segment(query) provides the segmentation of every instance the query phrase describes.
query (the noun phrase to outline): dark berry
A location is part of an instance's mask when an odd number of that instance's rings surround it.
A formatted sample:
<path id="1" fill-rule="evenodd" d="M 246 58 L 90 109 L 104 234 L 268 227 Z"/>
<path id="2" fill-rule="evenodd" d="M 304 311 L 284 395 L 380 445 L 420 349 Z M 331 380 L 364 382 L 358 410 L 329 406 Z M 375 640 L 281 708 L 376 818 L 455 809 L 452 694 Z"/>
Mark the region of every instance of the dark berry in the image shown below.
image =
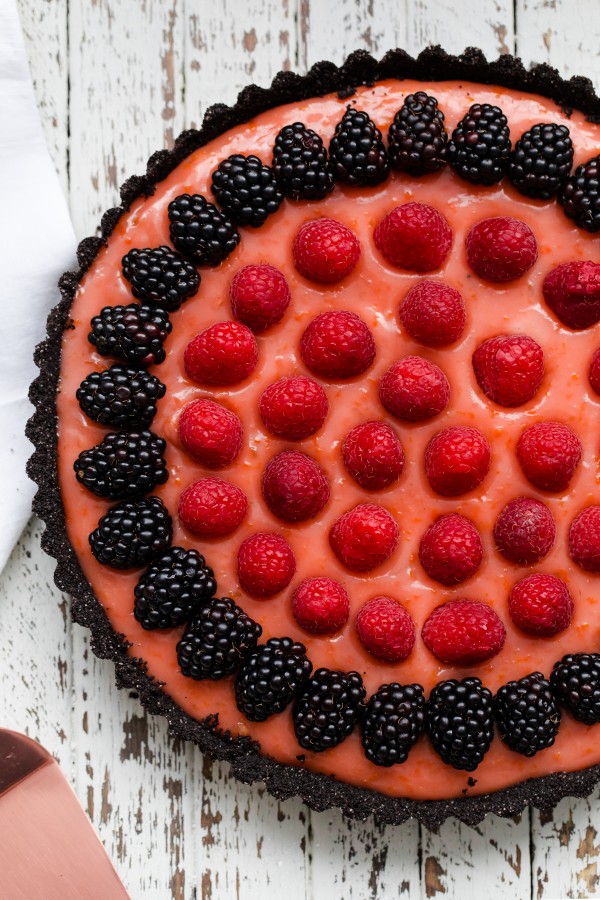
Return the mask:
<path id="1" fill-rule="evenodd" d="M 236 671 L 247 653 L 254 648 L 262 632 L 261 626 L 250 618 L 231 598 L 212 598 L 209 604 L 204 604 L 185 629 L 184 633 L 176 648 L 179 665 L 183 674 L 196 680 L 208 679 L 217 680 Z"/>
<path id="2" fill-rule="evenodd" d="M 91 330 L 87 338 L 101 355 L 114 357 L 141 366 L 150 366 L 163 362 L 166 355 L 163 345 L 172 328 L 167 311 L 161 308 L 133 303 L 127 306 L 104 307 L 98 316 L 93 317 L 91 321 Z"/>
<path id="3" fill-rule="evenodd" d="M 534 126 L 523 134 L 516 144 L 510 159 L 508 170 L 508 177 L 517 190 L 525 196 L 544 200 L 551 199 L 557 192 L 560 186 L 569 175 L 573 164 L 573 147 L 568 127 L 551 123 L 542 123 Z"/>
<path id="4" fill-rule="evenodd" d="M 441 757 L 443 761 L 457 769 L 472 771 L 481 763 L 491 744 L 494 734 L 493 701 L 492 693 L 484 687 L 478 678 L 471 677 L 458 681 L 453 679 L 440 682 L 433 689 L 426 705 L 426 728 L 434 749 Z"/>
<path id="5" fill-rule="evenodd" d="M 255 156 L 246 156 L 235 154 L 222 161 L 212 175 L 212 191 L 218 203 L 238 226 L 248 225 L 256 228 L 262 226 L 269 215 L 277 211 L 283 199 L 283 195 L 276 180 L 272 169 Z"/>
<path id="6" fill-rule="evenodd" d="M 445 165 L 447 158 L 447 135 L 444 124 L 444 114 L 438 107 L 437 99 L 422 91 L 406 96 L 402 107 L 396 114 L 388 134 L 388 150 L 391 167 L 399 171 L 404 171 L 413 176 L 419 176 L 437 171 Z"/>
<path id="7" fill-rule="evenodd" d="M 164 454 L 166 443 L 164 439 L 150 431 L 108 433 L 102 442 L 80 454 L 74 465 L 77 480 L 96 495 L 114 500 L 135 498 L 151 492 L 158 485 L 166 482 L 168 475 Z"/>
<path id="8" fill-rule="evenodd" d="M 217 590 L 213 571 L 206 564 L 204 557 L 194 549 L 187 550 L 181 547 L 171 547 L 168 551 L 158 558 L 140 578 L 135 588 L 134 617 L 146 630 L 169 628 L 178 626 L 189 620 L 203 604 L 207 603 Z"/>
<path id="9" fill-rule="evenodd" d="M 320 752 L 331 748 L 342 742 L 350 733 L 362 710 L 366 692 L 360 675 L 356 672 L 344 672 L 320 668 L 309 679 L 296 701 L 293 710 L 293 718 L 296 737 L 300 745 L 305 749 Z"/>
<path id="10" fill-rule="evenodd" d="M 300 122 L 296 122 L 281 129 L 276 138 L 274 147 L 272 164 L 274 173 L 283 194 L 295 200 L 313 200 L 322 199 L 333 189 L 335 180 L 332 167 L 329 163 L 327 151 L 320 136 Z"/>
<path id="11" fill-rule="evenodd" d="M 397 683 L 383 684 L 371 697 L 362 718 L 362 741 L 366 757 L 374 764 L 387 767 L 405 762 L 411 749 L 423 731 L 425 700 L 422 687 L 417 684 L 401 685 Z"/>
<path id="12" fill-rule="evenodd" d="M 196 294 L 200 284 L 200 276 L 195 267 L 178 253 L 165 246 L 152 249 L 132 249 L 122 259 L 123 276 L 130 283 L 133 296 L 151 305 L 171 311 L 177 310 L 186 299 Z"/>
<path id="13" fill-rule="evenodd" d="M 597 156 L 577 167 L 575 171 L 560 187 L 557 198 L 560 205 L 562 205 L 566 216 L 574 221 L 577 226 L 591 232 L 600 231 L 600 156 Z"/>
<path id="14" fill-rule="evenodd" d="M 159 379 L 145 371 L 123 365 L 117 364 L 106 370 L 90 373 L 81 383 L 75 394 L 84 413 L 92 420 L 100 424 L 124 428 L 147 427 L 156 413 L 156 401 L 163 397 L 166 390 L 165 386 Z"/>
<path id="15" fill-rule="evenodd" d="M 389 171 L 388 155 L 379 130 L 367 113 L 349 107 L 342 119 L 337 125 L 329 149 L 330 160 L 338 179 L 350 185 L 371 186 L 379 184 L 387 178 Z"/>
<path id="16" fill-rule="evenodd" d="M 473 104 L 453 132 L 448 146 L 449 162 L 460 177 L 474 184 L 492 185 L 500 181 L 507 167 L 511 147 L 510 134 L 506 118 L 500 108 L 486 104 Z"/>
<path id="17" fill-rule="evenodd" d="M 500 688 L 494 700 L 494 710 L 500 738 L 514 751 L 528 757 L 534 756 L 537 752 L 553 745 L 559 728 L 560 713 L 549 682 L 537 671 L 517 681 L 512 681 Z"/>
<path id="18" fill-rule="evenodd" d="M 170 225 L 170 238 L 175 247 L 186 257 L 198 265 L 216 266 L 231 254 L 240 241 L 240 236 L 233 221 L 213 204 L 200 195 L 181 194 L 169 203 L 168 214 Z"/>
<path id="19" fill-rule="evenodd" d="M 89 536 L 91 551 L 98 562 L 119 569 L 126 569 L 148 565 L 154 559 L 169 548 L 172 538 L 172 522 L 170 514 L 161 500 L 155 496 L 136 501 L 124 501 L 111 508 L 100 520 L 97 527 Z"/>
<path id="20" fill-rule="evenodd" d="M 600 654 L 592 653 L 566 654 L 560 661 L 555 664 L 550 679 L 551 685 L 560 704 L 569 710 L 576 720 L 592 726 L 600 721 Z"/>
<path id="21" fill-rule="evenodd" d="M 251 721 L 263 721 L 273 715 L 283 711 L 308 678 L 312 670 L 312 664 L 306 656 L 306 649 L 303 644 L 294 642 L 290 637 L 269 639 L 265 644 L 257 647 L 248 655 L 238 674 L 235 685 L 236 704 L 239 710 Z"/>

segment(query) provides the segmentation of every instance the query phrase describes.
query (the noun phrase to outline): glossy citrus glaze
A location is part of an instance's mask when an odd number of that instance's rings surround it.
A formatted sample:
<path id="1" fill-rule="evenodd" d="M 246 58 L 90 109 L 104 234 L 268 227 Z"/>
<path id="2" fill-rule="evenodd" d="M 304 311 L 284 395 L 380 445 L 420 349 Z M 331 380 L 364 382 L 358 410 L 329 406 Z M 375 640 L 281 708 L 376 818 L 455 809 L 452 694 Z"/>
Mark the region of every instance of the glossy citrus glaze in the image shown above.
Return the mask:
<path id="1" fill-rule="evenodd" d="M 396 174 L 377 189 L 336 188 L 326 200 L 311 204 L 286 202 L 260 230 L 243 229 L 241 245 L 217 270 L 203 270 L 200 292 L 174 314 L 167 359 L 155 372 L 169 387 L 151 427 L 168 439 L 169 482 L 157 490 L 175 518 L 175 544 L 199 547 L 215 570 L 220 594 L 233 596 L 263 627 L 263 638 L 288 635 L 305 642 L 314 665 L 360 671 L 370 694 L 384 681 L 421 682 L 428 692 L 439 679 L 475 674 L 492 689 L 537 669 L 548 675 L 554 661 L 570 650 L 599 650 L 599 577 L 586 574 L 569 561 L 566 538 L 569 522 L 582 507 L 600 500 L 598 465 L 600 400 L 590 391 L 587 376 L 589 361 L 600 340 L 594 329 L 574 334 L 559 326 L 541 302 L 541 281 L 550 268 L 567 260 L 596 258 L 597 239 L 574 227 L 557 204 L 525 200 L 506 181 L 494 188 L 476 189 L 447 171 L 422 179 Z M 265 113 L 189 156 L 146 200 L 138 200 L 122 220 L 82 282 L 72 308 L 73 329 L 65 331 L 58 407 L 60 480 L 69 536 L 85 573 L 117 632 L 123 633 L 168 694 L 196 719 L 218 712 L 220 727 L 258 739 L 265 754 L 392 795 L 434 799 L 493 791 L 528 778 L 562 770 L 575 770 L 600 762 L 600 730 L 578 724 L 565 714 L 555 746 L 528 760 L 508 750 L 498 738 L 472 778 L 443 764 L 423 737 L 404 765 L 383 769 L 365 761 L 357 730 L 338 748 L 298 760 L 290 710 L 261 724 L 248 723 L 235 707 L 231 680 L 196 683 L 180 675 L 174 650 L 179 631 L 144 632 L 132 615 L 133 588 L 141 572 L 116 572 L 98 564 L 89 553 L 88 536 L 108 506 L 76 483 L 72 466 L 79 452 L 95 444 L 106 432 L 83 416 L 73 394 L 87 372 L 108 366 L 87 341 L 89 319 L 105 305 L 131 302 L 130 290 L 121 275 L 120 259 L 129 248 L 168 244 L 167 202 L 183 191 L 209 194 L 210 175 L 219 160 L 234 152 L 255 153 L 268 162 L 275 136 L 281 125 L 299 120 L 328 137 L 349 102 L 329 96 Z M 331 412 L 319 433 L 295 446 L 319 459 L 331 481 L 331 499 L 318 520 L 290 527 L 273 518 L 260 493 L 261 472 L 273 454 L 293 445 L 265 434 L 258 413 L 258 400 L 266 385 L 285 375 L 305 372 L 298 350 L 300 334 L 315 315 L 330 308 L 356 310 L 371 328 L 377 345 L 377 360 L 365 376 L 348 383 L 325 384 Z M 330 551 L 327 535 L 333 520 L 354 504 L 374 499 L 351 480 L 341 462 L 341 441 L 356 423 L 385 417 L 377 398 L 377 380 L 393 361 L 410 352 L 435 360 L 449 378 L 453 395 L 448 409 L 430 422 L 412 426 L 394 422 L 408 462 L 398 484 L 378 493 L 375 499 L 395 516 L 401 531 L 400 545 L 388 562 L 365 577 L 346 572 Z M 435 274 L 461 290 L 469 315 L 462 340 L 450 349 L 430 350 L 415 344 L 399 328 L 398 303 L 419 276 L 395 270 L 380 257 L 371 237 L 377 221 L 395 205 L 411 200 L 429 203 L 445 213 L 454 231 L 454 246 L 443 269 Z M 460 595 L 490 602 L 507 626 L 507 642 L 499 656 L 470 670 L 442 666 L 417 639 L 412 655 L 400 665 L 378 661 L 363 649 L 354 630 L 355 613 L 367 599 L 384 593 L 405 602 L 419 629 L 431 610 L 444 600 Z M 232 389 L 202 389 L 185 378 L 182 353 L 191 337 L 210 324 L 231 317 L 228 298 L 230 280 L 241 265 L 268 261 L 286 272 L 293 300 L 282 322 L 258 338 L 260 358 L 254 377 Z M 244 489 L 250 501 L 246 521 L 234 535 L 218 542 L 198 541 L 176 521 L 179 492 L 206 472 L 179 447 L 176 424 L 179 411 L 192 398 L 211 396 L 241 415 L 245 432 L 243 452 L 222 475 Z M 472 102 L 499 104 L 507 115 L 513 140 L 536 122 L 566 119 L 550 100 L 486 86 L 451 82 L 431 84 L 391 81 L 357 91 L 352 100 L 385 131 L 406 94 L 422 88 L 437 96 L 450 130 Z M 470 356 L 480 341 L 506 331 L 531 334 L 545 350 L 546 373 L 541 390 L 531 403 L 515 411 L 495 407 L 477 389 Z M 539 244 L 539 260 L 525 278 L 497 287 L 480 281 L 466 266 L 464 243 L 469 228 L 482 217 L 509 213 L 531 225 Z M 479 491 L 448 500 L 432 494 L 421 466 L 425 447 L 434 432 L 453 424 L 477 425 L 492 443 L 492 468 Z M 575 429 L 584 446 L 584 459 L 564 496 L 542 495 L 525 481 L 513 452 L 523 426 L 544 418 L 561 420 Z M 421 533 L 439 514 L 453 511 L 469 516 L 479 527 L 485 548 L 484 562 L 474 579 L 450 591 L 428 579 L 417 561 Z M 351 276 L 328 288 L 311 283 L 295 272 L 291 257 L 292 238 L 301 224 L 321 214 L 336 218 L 354 230 L 362 244 L 362 257 Z M 506 607 L 510 586 L 530 571 L 549 571 L 567 580 L 575 601 L 575 619 L 567 631 L 551 640 L 529 638 L 512 626 Z M 558 522 L 555 548 L 538 567 L 526 569 L 506 562 L 493 548 L 492 525 L 505 502 L 521 494 L 542 497 Z M 252 600 L 240 591 L 235 572 L 236 551 L 244 538 L 259 530 L 280 531 L 294 548 L 299 568 L 288 590 L 267 601 Z M 301 579 L 326 573 L 344 583 L 351 598 L 349 624 L 334 638 L 305 635 L 291 617 L 291 594 Z M 578 163 L 597 153 L 598 129 L 575 113 L 569 121 Z"/>

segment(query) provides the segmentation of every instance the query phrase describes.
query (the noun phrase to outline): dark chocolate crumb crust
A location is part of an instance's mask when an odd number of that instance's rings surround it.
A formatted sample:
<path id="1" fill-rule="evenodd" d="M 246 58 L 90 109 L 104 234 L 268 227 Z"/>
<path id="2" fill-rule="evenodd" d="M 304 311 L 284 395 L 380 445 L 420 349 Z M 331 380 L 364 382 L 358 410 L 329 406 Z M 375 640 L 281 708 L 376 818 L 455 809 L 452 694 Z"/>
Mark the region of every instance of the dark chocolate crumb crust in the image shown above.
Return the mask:
<path id="1" fill-rule="evenodd" d="M 230 761 L 232 773 L 243 783 L 263 782 L 270 793 L 280 801 L 298 795 L 312 810 L 340 809 L 344 814 L 362 821 L 372 814 L 383 823 L 399 824 L 412 816 L 430 828 L 453 816 L 472 826 L 491 813 L 508 818 L 521 812 L 527 805 L 549 809 L 565 796 L 588 796 L 600 778 L 600 765 L 574 772 L 558 773 L 532 779 L 491 794 L 437 801 L 421 801 L 393 797 L 363 789 L 302 768 L 283 764 L 261 754 L 259 745 L 247 737 L 235 738 L 219 729 L 215 715 L 198 722 L 187 715 L 147 672 L 144 662 L 128 655 L 124 636 L 116 634 L 84 575 L 68 538 L 58 479 L 56 394 L 59 383 L 62 334 L 69 325 L 69 313 L 78 285 L 124 213 L 138 197 L 152 195 L 155 188 L 184 158 L 222 133 L 276 106 L 334 92 L 347 99 L 359 85 L 370 85 L 384 78 L 413 78 L 425 81 L 466 80 L 540 94 L 555 101 L 567 116 L 576 107 L 593 123 L 600 123 L 600 101 L 586 77 L 561 78 L 556 70 L 544 64 L 525 69 L 522 61 L 506 54 L 489 63 L 479 49 L 467 48 L 461 56 L 448 55 L 439 47 L 430 47 L 414 59 L 401 49 L 391 50 L 379 61 L 363 51 L 354 51 L 339 68 L 329 61 L 316 64 L 304 77 L 292 72 L 279 72 L 268 89 L 252 85 L 243 89 L 233 107 L 217 104 L 207 110 L 201 129 L 182 132 L 172 150 L 157 151 L 148 161 L 146 174 L 131 176 L 120 189 L 121 206 L 109 210 L 103 215 L 98 236 L 84 238 L 77 248 L 78 271 L 65 273 L 58 282 L 62 299 L 48 316 L 46 340 L 36 348 L 34 359 L 41 373 L 30 387 L 30 398 L 36 409 L 27 426 L 27 435 L 36 448 L 28 463 L 28 474 L 38 486 L 32 509 L 46 524 L 42 548 L 57 560 L 55 583 L 72 597 L 72 619 L 91 630 L 91 649 L 100 658 L 114 660 L 117 687 L 136 691 L 148 712 L 166 716 L 172 734 L 195 743 L 211 757 Z"/>

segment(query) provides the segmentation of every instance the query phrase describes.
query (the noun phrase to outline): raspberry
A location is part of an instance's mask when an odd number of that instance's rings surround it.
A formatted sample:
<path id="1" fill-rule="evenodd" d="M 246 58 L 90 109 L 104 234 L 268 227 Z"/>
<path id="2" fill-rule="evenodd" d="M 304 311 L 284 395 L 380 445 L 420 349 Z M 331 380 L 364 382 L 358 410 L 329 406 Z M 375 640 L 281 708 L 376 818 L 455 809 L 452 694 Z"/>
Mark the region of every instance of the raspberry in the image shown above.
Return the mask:
<path id="1" fill-rule="evenodd" d="M 447 378 L 440 368 L 426 359 L 416 356 L 408 356 L 394 363 L 382 377 L 379 386 L 379 398 L 386 410 L 401 420 L 412 421 L 419 421 L 431 418 L 442 412 L 448 404 L 450 397 L 450 388 Z"/>
<path id="2" fill-rule="evenodd" d="M 348 621 L 350 609 L 348 594 L 340 583 L 327 577 L 313 577 L 305 580 L 296 588 L 292 600 L 292 610 L 294 617 L 300 626 L 309 632 L 318 634 L 333 633 L 341 629 Z"/>
<path id="3" fill-rule="evenodd" d="M 592 388 L 597 395 L 600 395 L 600 348 L 594 352 L 590 365 L 589 374 L 589 381 Z"/>
<path id="4" fill-rule="evenodd" d="M 294 263 L 298 271 L 307 279 L 321 283 L 328 284 L 337 282 L 351 273 L 358 263 L 361 252 L 360 242 L 356 236 L 348 227 L 333 219 L 323 218 L 305 223 L 296 234 L 293 244 Z"/>
<path id="5" fill-rule="evenodd" d="M 466 240 L 467 258 L 470 267 L 480 278 L 492 282 L 499 283 L 511 281 L 520 277 L 532 267 L 537 260 L 538 250 L 537 242 L 531 228 L 524 222 L 511 217 L 501 216 L 482 220 L 475 224 L 470 230 Z"/>
<path id="6" fill-rule="evenodd" d="M 346 311 L 332 311 L 320 314 L 310 322 L 303 334 L 300 346 L 301 356 L 306 366 L 316 375 L 328 379 L 348 378 L 362 374 L 372 363 L 376 354 L 375 344 L 370 330 L 360 317 L 354 313 Z"/>
<path id="7" fill-rule="evenodd" d="M 361 607 L 356 619 L 356 627 L 359 638 L 367 650 L 376 657 L 393 662 L 403 661 L 411 654 L 415 640 L 415 626 L 410 614 L 402 604 L 387 596 L 378 596 L 370 600 Z"/>
<path id="8" fill-rule="evenodd" d="M 534 339 L 526 335 L 499 335 L 482 343 L 474 352 L 472 361 L 476 378 L 479 386 L 489 399 L 503 407 L 515 407 L 526 403 L 534 397 L 541 385 L 544 374 L 544 356 L 542 348 Z"/>
<path id="9" fill-rule="evenodd" d="M 256 333 L 262 332 L 280 321 L 288 308 L 290 301 L 290 290 L 284 275 L 275 267 L 267 264 L 243 266 L 235 275 L 230 286 L 230 300 L 233 316 Z"/>
<path id="10" fill-rule="evenodd" d="M 517 457 L 526 477 L 533 485 L 541 490 L 554 491 L 563 491 L 567 489 L 582 455 L 581 443 L 573 431 L 565 425 L 557 422 L 539 422 L 523 430 L 517 444 Z"/>
<path id="11" fill-rule="evenodd" d="M 575 330 L 582 330 L 594 325 L 600 320 L 600 264 L 587 260 L 570 262 L 557 266 L 546 275 L 543 285 L 543 294 L 545 302 L 563 324 Z"/>
<path id="12" fill-rule="evenodd" d="M 570 624 L 573 616 L 574 604 L 566 584 L 560 579 L 552 575 L 543 573 L 535 573 L 524 578 L 514 585 L 509 596 L 509 614 L 515 625 L 525 632 L 545 637 L 551 637 L 565 630 Z"/>
<path id="13" fill-rule="evenodd" d="M 257 533 L 245 539 L 240 546 L 237 559 L 238 579 L 243 590 L 252 597 L 259 598 L 270 597 L 278 593 L 288 586 L 296 570 L 296 562 L 292 549 L 283 537 L 270 533 Z"/>
<path id="14" fill-rule="evenodd" d="M 191 340 L 184 351 L 184 364 L 187 375 L 196 383 L 222 386 L 234 384 L 245 379 L 253 372 L 258 360 L 258 347 L 253 334 L 244 324 L 227 321 L 212 325 Z"/>
<path id="15" fill-rule="evenodd" d="M 572 522 L 569 532 L 569 548 L 571 557 L 582 569 L 595 573 L 600 573 L 600 506 L 589 506 L 581 511 Z"/>
<path id="16" fill-rule="evenodd" d="M 181 495 L 179 501 L 178 514 L 184 526 L 198 536 L 207 538 L 225 536 L 236 530 L 244 519 L 247 507 L 247 499 L 244 493 L 239 487 L 216 477 L 206 477 L 191 484 Z"/>
<path id="17" fill-rule="evenodd" d="M 448 222 L 438 210 L 425 204 L 411 202 L 396 207 L 379 222 L 374 231 L 374 239 L 376 246 L 389 263 L 399 268 L 420 272 L 427 272 L 440 268 L 448 255 L 452 244 L 452 231 Z"/>
<path id="18" fill-rule="evenodd" d="M 329 537 L 332 548 L 339 560 L 351 570 L 363 572 L 369 571 L 385 562 L 395 550 L 399 539 L 399 530 L 395 521 L 387 510 L 374 504 L 360 504 L 342 515 L 332 526 Z"/>
<path id="19" fill-rule="evenodd" d="M 468 519 L 458 514 L 449 514 L 440 517 L 426 530 L 420 542 L 419 555 L 422 566 L 432 579 L 446 586 L 454 586 L 468 579 L 479 569 L 483 556 L 483 546 L 477 529 Z"/>
<path id="20" fill-rule="evenodd" d="M 324 422 L 328 412 L 328 402 L 326 393 L 321 386 L 311 379 L 303 375 L 283 378 L 267 387 L 261 396 L 259 408 L 261 418 L 266 429 L 272 434 L 290 440 L 303 440 L 318 431 Z"/>
<path id="21" fill-rule="evenodd" d="M 453 426 L 442 431 L 433 436 L 425 450 L 425 470 L 432 489 L 439 494 L 445 496 L 456 496 L 474 490 L 485 478 L 489 469 L 491 452 L 489 444 L 485 437 L 476 429 L 464 426 Z"/>
<path id="22" fill-rule="evenodd" d="M 219 404 L 207 399 L 198 399 L 188 404 L 179 416 L 178 431 L 180 440 L 185 449 L 205 467 L 213 469 L 225 467 L 231 464 L 238 455 L 242 445 L 242 425 L 237 415 Z"/>
<path id="23" fill-rule="evenodd" d="M 262 480 L 262 489 L 264 498 L 271 512 L 281 519 L 293 522 L 303 521 L 312 518 L 318 514 L 328 501 L 330 492 L 328 479 L 318 463 L 310 457 L 297 451 L 283 451 L 269 461 L 265 469 Z"/>
<path id="24" fill-rule="evenodd" d="M 414 285 L 409 291 L 400 305 L 399 312 L 400 321 L 406 330 L 413 339 L 428 346 L 435 347 L 442 346 L 456 342 L 462 335 L 466 321 L 465 307 L 461 294 L 450 285 L 425 279 Z"/>
<path id="25" fill-rule="evenodd" d="M 342 449 L 344 465 L 349 473 L 361 487 L 371 490 L 383 489 L 396 481 L 404 470 L 405 458 L 401 443 L 393 429 L 383 422 L 366 422 L 357 426 L 346 436 Z"/>
<path id="26" fill-rule="evenodd" d="M 529 497 L 519 497 L 509 502 L 500 513 L 494 528 L 494 537 L 497 548 L 507 560 L 523 565 L 532 565 L 542 560 L 551 550 L 555 540 L 556 528 L 552 514 L 546 505 L 540 501 Z"/>
<path id="27" fill-rule="evenodd" d="M 505 628 L 498 616 L 490 606 L 479 601 L 461 598 L 449 601 L 434 609 L 422 627 L 422 638 L 427 647 L 442 663 L 469 666 L 483 662 L 499 653 L 504 645 L 506 634 Z"/>

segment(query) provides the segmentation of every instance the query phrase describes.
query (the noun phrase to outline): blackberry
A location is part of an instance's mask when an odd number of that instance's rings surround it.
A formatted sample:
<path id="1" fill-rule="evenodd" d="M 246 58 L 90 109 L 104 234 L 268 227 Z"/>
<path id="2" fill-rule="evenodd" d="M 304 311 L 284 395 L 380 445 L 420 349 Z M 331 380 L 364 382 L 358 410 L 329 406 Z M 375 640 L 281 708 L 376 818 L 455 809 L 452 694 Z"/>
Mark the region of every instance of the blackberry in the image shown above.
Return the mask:
<path id="1" fill-rule="evenodd" d="M 335 181 L 333 170 L 328 160 L 327 151 L 320 136 L 300 122 L 296 122 L 281 129 L 276 138 L 274 147 L 272 164 L 273 170 L 283 194 L 295 200 L 313 200 L 322 199 L 333 189 Z"/>
<path id="2" fill-rule="evenodd" d="M 283 195 L 276 180 L 272 169 L 255 156 L 246 156 L 235 154 L 222 161 L 212 175 L 212 191 L 217 201 L 236 224 L 241 226 L 248 225 L 256 228 L 262 226 L 269 215 L 277 211 L 283 199 Z"/>
<path id="3" fill-rule="evenodd" d="M 577 653 L 565 655 L 560 661 L 555 664 L 550 679 L 551 685 L 560 704 L 567 708 L 577 721 L 590 725 L 600 722 L 600 654 Z"/>
<path id="4" fill-rule="evenodd" d="M 540 123 L 534 126 L 523 134 L 516 144 L 509 163 L 508 176 L 515 188 L 522 194 L 528 197 L 547 200 L 552 198 L 571 171 L 573 160 L 573 147 L 568 128 L 564 125 Z"/>
<path id="5" fill-rule="evenodd" d="M 213 571 L 206 564 L 204 557 L 194 549 L 187 550 L 181 547 L 172 547 L 155 560 L 139 580 L 134 590 L 134 617 L 147 630 L 169 628 L 178 626 L 189 620 L 201 606 L 209 601 L 216 591 L 216 584 Z"/>
<path id="6" fill-rule="evenodd" d="M 387 767 L 405 762 L 411 749 L 423 731 L 425 700 L 422 687 L 417 684 L 403 685 L 392 683 L 383 685 L 371 696 L 362 719 L 362 741 L 366 757 L 374 764 Z"/>
<path id="7" fill-rule="evenodd" d="M 427 731 L 434 749 L 441 757 L 443 761 L 457 769 L 474 771 L 483 759 L 491 744 L 494 734 L 493 701 L 492 693 L 481 685 L 479 678 L 469 677 L 459 682 L 453 679 L 440 682 L 434 687 L 426 704 L 425 718 Z"/>
<path id="8" fill-rule="evenodd" d="M 131 428 L 148 426 L 156 413 L 156 401 L 164 396 L 166 388 L 159 379 L 145 371 L 122 365 L 116 364 L 107 370 L 90 373 L 81 383 L 76 393 L 81 409 L 92 420 L 100 424 Z"/>
<path id="9" fill-rule="evenodd" d="M 600 155 L 575 168 L 575 172 L 560 186 L 557 199 L 560 205 L 562 205 L 566 216 L 575 221 L 577 226 L 591 232 L 600 231 Z"/>
<path id="10" fill-rule="evenodd" d="M 200 276 L 195 267 L 180 254 L 165 246 L 152 249 L 132 249 L 122 259 L 123 276 L 130 283 L 133 296 L 151 305 L 171 311 L 177 310 L 186 299 L 196 294 L 200 284 Z"/>
<path id="11" fill-rule="evenodd" d="M 183 674 L 196 680 L 208 679 L 217 680 L 236 671 L 246 653 L 254 648 L 262 632 L 261 626 L 253 620 L 228 597 L 220 599 L 214 598 L 202 607 L 190 622 L 177 646 L 177 654 L 179 665 Z"/>
<path id="12" fill-rule="evenodd" d="M 511 750 L 529 757 L 534 756 L 537 752 L 553 745 L 559 728 L 560 713 L 549 682 L 537 671 L 517 681 L 512 681 L 500 688 L 494 700 L 494 710 L 500 736 Z"/>
<path id="13" fill-rule="evenodd" d="M 135 303 L 125 306 L 106 306 L 91 321 L 91 330 L 87 338 L 101 355 L 119 358 L 144 367 L 158 364 L 164 361 L 166 355 L 163 345 L 172 328 L 168 313 L 162 309 Z"/>
<path id="14" fill-rule="evenodd" d="M 235 686 L 236 702 L 239 710 L 251 721 L 263 721 L 273 715 L 283 711 L 308 678 L 312 670 L 312 663 L 306 658 L 306 649 L 303 644 L 294 642 L 290 637 L 271 639 L 251 652 L 244 662 L 237 676 Z"/>
<path id="15" fill-rule="evenodd" d="M 174 246 L 186 257 L 198 265 L 217 266 L 232 253 L 239 243 L 240 235 L 231 219 L 201 195 L 181 194 L 168 205 L 168 215 L 170 223 L 170 238 Z"/>
<path id="16" fill-rule="evenodd" d="M 100 520 L 97 527 L 89 536 L 91 551 L 98 562 L 119 569 L 125 569 L 149 565 L 152 560 L 168 549 L 172 539 L 172 523 L 171 516 L 161 500 L 155 496 L 136 501 L 124 501 L 111 508 Z"/>
<path id="17" fill-rule="evenodd" d="M 311 677 L 296 700 L 293 711 L 294 730 L 298 741 L 303 748 L 317 752 L 324 751 L 341 743 L 350 733 L 361 712 L 363 702 L 366 692 L 360 675 L 356 672 L 343 672 L 320 668 Z"/>
<path id="18" fill-rule="evenodd" d="M 448 145 L 448 155 L 450 163 L 460 177 L 474 184 L 492 185 L 500 181 L 504 174 L 508 163 L 511 147 L 510 134 L 506 118 L 500 108 L 486 104 L 474 104 L 452 133 L 452 137 Z"/>
<path id="19" fill-rule="evenodd" d="M 420 176 L 437 171 L 446 164 L 448 152 L 447 144 L 448 138 L 444 123 L 444 114 L 438 107 L 437 99 L 422 91 L 407 96 L 400 110 L 396 113 L 388 134 L 388 150 L 391 167 L 399 171 L 404 171 L 413 176 Z"/>
<path id="20" fill-rule="evenodd" d="M 151 492 L 156 486 L 165 483 L 168 477 L 168 472 L 163 454 L 166 448 L 166 441 L 149 430 L 136 432 L 120 432 L 107 434 L 101 442 L 92 448 L 82 452 L 74 463 L 74 468 L 77 480 L 93 493 L 98 496 L 116 500 L 136 498 Z"/>
<path id="21" fill-rule="evenodd" d="M 366 113 L 349 107 L 341 120 L 337 125 L 329 147 L 330 162 L 338 179 L 350 185 L 373 186 L 385 180 L 389 173 L 389 163 L 387 151 L 383 142 L 381 132 Z"/>

